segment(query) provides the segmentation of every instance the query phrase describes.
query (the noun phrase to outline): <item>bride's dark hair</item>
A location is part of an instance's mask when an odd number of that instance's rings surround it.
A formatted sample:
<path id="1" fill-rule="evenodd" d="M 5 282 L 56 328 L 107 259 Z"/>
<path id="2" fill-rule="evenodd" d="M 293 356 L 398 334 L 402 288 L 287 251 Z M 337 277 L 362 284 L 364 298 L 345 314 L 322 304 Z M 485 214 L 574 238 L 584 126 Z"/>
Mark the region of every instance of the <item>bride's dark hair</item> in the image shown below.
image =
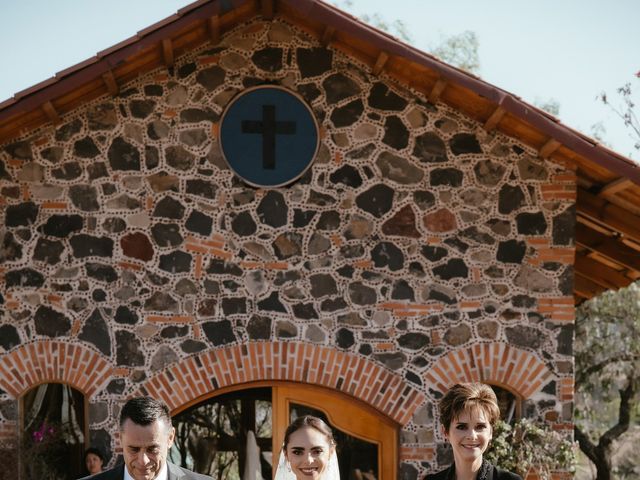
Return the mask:
<path id="1" fill-rule="evenodd" d="M 326 436 L 330 445 L 335 445 L 335 442 L 332 431 L 326 423 L 321 419 L 317 417 L 309 415 L 305 415 L 297 418 L 286 428 L 284 439 L 284 448 L 287 448 L 291 434 L 300 429 L 306 427 L 314 428 Z"/>

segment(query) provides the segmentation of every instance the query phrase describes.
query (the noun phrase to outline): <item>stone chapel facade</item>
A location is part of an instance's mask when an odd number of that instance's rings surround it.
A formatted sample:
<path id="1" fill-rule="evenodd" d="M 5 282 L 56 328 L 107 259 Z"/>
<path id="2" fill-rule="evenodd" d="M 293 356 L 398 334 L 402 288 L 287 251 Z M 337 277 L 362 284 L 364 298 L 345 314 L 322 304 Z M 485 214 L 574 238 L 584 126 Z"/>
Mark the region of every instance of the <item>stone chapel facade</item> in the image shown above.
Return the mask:
<path id="1" fill-rule="evenodd" d="M 113 460 L 118 450 L 116 420 L 120 405 L 130 396 L 146 393 L 161 397 L 176 411 L 226 387 L 269 381 L 324 387 L 366 405 L 398 427 L 397 465 L 402 478 L 414 479 L 449 462 L 438 428 L 436 404 L 443 391 L 456 381 L 482 380 L 507 389 L 522 400 L 522 415 L 546 419 L 558 429 L 572 429 L 573 388 L 572 357 L 575 174 L 509 136 L 484 130 L 481 124 L 441 103 L 432 104 L 421 93 L 369 68 L 285 21 L 255 19 L 236 26 L 215 45 L 205 45 L 176 59 L 174 72 L 159 68 L 123 86 L 117 96 L 104 96 L 65 115 L 58 125 L 38 128 L 0 147 L 1 318 L 0 333 L 0 440 L 16 441 L 20 430 L 20 397 L 42 382 L 66 382 L 86 395 L 89 441 L 108 450 Z M 264 83 L 278 85 L 298 94 L 310 107 L 320 126 L 320 147 L 311 168 L 291 185 L 270 189 L 249 187 L 229 169 L 219 149 L 219 120 L 229 100 L 247 88 Z"/>

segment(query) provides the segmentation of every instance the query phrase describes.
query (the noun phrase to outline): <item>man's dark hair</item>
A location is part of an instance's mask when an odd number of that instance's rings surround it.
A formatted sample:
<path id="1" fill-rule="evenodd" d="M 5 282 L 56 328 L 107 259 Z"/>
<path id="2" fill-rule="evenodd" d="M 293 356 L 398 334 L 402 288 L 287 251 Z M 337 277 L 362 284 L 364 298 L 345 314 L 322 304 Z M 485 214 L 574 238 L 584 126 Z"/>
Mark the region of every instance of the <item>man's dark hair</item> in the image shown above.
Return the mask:
<path id="1" fill-rule="evenodd" d="M 168 427 L 172 425 L 170 413 L 168 406 L 163 402 L 155 399 L 149 396 L 133 398 L 126 402 L 121 411 L 119 424 L 121 431 L 127 419 L 138 425 L 147 426 L 159 419 L 163 419 Z"/>

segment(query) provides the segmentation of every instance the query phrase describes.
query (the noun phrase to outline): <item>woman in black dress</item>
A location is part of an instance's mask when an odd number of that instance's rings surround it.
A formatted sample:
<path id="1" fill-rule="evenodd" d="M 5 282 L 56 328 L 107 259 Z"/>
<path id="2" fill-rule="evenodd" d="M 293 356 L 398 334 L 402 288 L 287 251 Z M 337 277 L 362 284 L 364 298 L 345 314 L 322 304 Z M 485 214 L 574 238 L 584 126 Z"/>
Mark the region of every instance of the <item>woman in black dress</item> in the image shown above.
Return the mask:
<path id="1" fill-rule="evenodd" d="M 439 407 L 441 426 L 444 437 L 451 445 L 454 457 L 454 463 L 449 467 L 437 473 L 425 476 L 425 480 L 523 480 L 520 476 L 492 465 L 487 460 L 483 459 L 483 455 L 487 448 L 492 438 L 494 424 L 499 419 L 500 413 L 495 394 L 490 386 L 480 383 L 455 384 L 445 395 L 440 402 Z"/>

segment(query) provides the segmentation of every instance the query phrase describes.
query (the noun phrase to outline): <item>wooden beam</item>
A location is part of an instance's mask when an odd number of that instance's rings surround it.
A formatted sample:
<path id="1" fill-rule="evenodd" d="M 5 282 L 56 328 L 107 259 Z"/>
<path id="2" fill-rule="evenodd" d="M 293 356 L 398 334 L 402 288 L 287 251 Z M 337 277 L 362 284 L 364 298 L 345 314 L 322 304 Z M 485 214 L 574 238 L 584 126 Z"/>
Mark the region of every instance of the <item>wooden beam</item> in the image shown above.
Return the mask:
<path id="1" fill-rule="evenodd" d="M 46 101 L 42 106 L 42 108 L 45 113 L 49 119 L 54 125 L 59 123 L 60 122 L 60 118 L 58 113 L 55 108 L 51 102 L 52 101 Z"/>
<path id="2" fill-rule="evenodd" d="M 321 40 L 321 44 L 326 47 L 329 45 L 336 31 L 335 27 L 331 26 L 326 26 L 322 34 Z"/>
<path id="3" fill-rule="evenodd" d="M 609 183 L 603 187 L 600 191 L 598 195 L 604 197 L 615 194 L 620 191 L 624 190 L 634 185 L 634 182 L 624 176 L 618 179 Z"/>
<path id="4" fill-rule="evenodd" d="M 270 20 L 273 18 L 274 14 L 274 0 L 261 0 L 261 9 L 262 17 L 265 19 Z"/>
<path id="5" fill-rule="evenodd" d="M 484 125 L 484 129 L 489 132 L 495 129 L 506 113 L 506 110 L 502 106 L 498 106 L 487 120 Z"/>
<path id="6" fill-rule="evenodd" d="M 576 272 L 595 283 L 607 289 L 612 288 L 617 289 L 628 286 L 633 281 L 622 273 L 615 270 L 604 264 L 586 256 L 581 255 L 577 255 L 575 261 Z"/>
<path id="7" fill-rule="evenodd" d="M 447 81 L 441 78 L 439 78 L 431 90 L 429 94 L 428 101 L 433 104 L 437 103 L 437 102 L 447 85 Z"/>
<path id="8" fill-rule="evenodd" d="M 631 270 L 640 271 L 640 251 L 636 250 L 625 245 L 613 237 L 609 237 L 599 232 L 595 231 L 579 223 L 576 226 L 576 242 L 580 245 L 601 255 Z"/>
<path id="9" fill-rule="evenodd" d="M 162 53 L 164 62 L 167 68 L 171 69 L 174 65 L 174 55 L 173 44 L 171 39 L 162 39 Z"/>
<path id="10" fill-rule="evenodd" d="M 389 58 L 389 56 L 386 52 L 382 51 L 381 50 L 372 69 L 372 73 L 377 76 L 381 73 L 385 65 Z"/>
<path id="11" fill-rule="evenodd" d="M 578 188 L 576 205 L 578 214 L 603 225 L 611 230 L 630 238 L 640 243 L 640 216 L 634 214 L 623 208 L 608 202 L 604 199 L 590 193 L 586 190 L 582 188 Z"/>
<path id="12" fill-rule="evenodd" d="M 540 158 L 545 159 L 547 158 L 561 146 L 560 142 L 552 138 L 543 145 L 539 151 Z"/>
<path id="13" fill-rule="evenodd" d="M 599 285 L 584 277 L 577 273 L 574 278 L 574 294 L 586 299 L 589 299 L 594 297 L 606 290 Z"/>
<path id="14" fill-rule="evenodd" d="M 220 19 L 218 15 L 214 15 L 207 20 L 207 25 L 209 36 L 210 41 L 213 45 L 219 43 L 221 37 L 220 26 Z"/>
<path id="15" fill-rule="evenodd" d="M 113 96 L 117 95 L 119 91 L 119 87 L 116 80 L 112 70 L 108 70 L 107 72 L 102 75 L 102 79 L 106 86 L 109 93 Z"/>

